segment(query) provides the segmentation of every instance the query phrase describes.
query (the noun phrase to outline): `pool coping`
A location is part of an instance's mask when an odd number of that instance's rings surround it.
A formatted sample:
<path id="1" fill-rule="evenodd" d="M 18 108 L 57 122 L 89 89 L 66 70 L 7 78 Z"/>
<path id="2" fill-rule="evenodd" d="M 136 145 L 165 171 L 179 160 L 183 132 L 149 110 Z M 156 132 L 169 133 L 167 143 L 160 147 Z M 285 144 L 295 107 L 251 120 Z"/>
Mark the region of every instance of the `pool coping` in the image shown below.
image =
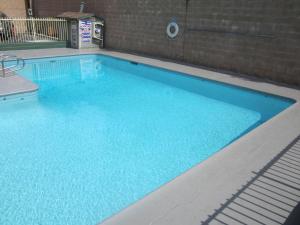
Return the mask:
<path id="1" fill-rule="evenodd" d="M 128 225 L 137 224 L 141 225 L 145 224 L 168 225 L 166 224 L 179 225 L 185 224 L 192 225 L 197 225 L 206 220 L 208 216 L 224 202 L 253 176 L 251 171 L 258 171 L 267 163 L 279 153 L 300 134 L 300 90 L 269 83 L 262 80 L 251 80 L 244 77 L 233 76 L 228 74 L 220 73 L 199 68 L 167 61 L 135 55 L 113 51 L 88 49 L 84 50 L 68 49 L 48 49 L 44 50 L 22 50 L 9 52 L 26 59 L 84 54 L 99 54 L 106 55 L 187 74 L 197 76 L 208 79 L 239 86 L 288 98 L 294 99 L 296 103 L 281 113 L 242 137 L 214 155 L 143 198 L 140 200 L 102 222 L 103 225 L 128 224 Z"/>

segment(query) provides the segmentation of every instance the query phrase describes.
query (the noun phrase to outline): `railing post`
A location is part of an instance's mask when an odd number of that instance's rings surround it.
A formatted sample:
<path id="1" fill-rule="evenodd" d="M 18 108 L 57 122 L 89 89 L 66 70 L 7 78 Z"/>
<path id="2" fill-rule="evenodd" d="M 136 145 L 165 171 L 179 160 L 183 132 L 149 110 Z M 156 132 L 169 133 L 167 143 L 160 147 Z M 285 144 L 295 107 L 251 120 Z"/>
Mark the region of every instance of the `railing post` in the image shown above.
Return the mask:
<path id="1" fill-rule="evenodd" d="M 34 18 L 31 18 L 33 30 L 33 39 L 36 40 L 36 30 Z"/>
<path id="2" fill-rule="evenodd" d="M 4 59 L 1 60 L 2 68 L 2 76 L 4 79 L 5 75 L 5 70 L 4 63 Z"/>

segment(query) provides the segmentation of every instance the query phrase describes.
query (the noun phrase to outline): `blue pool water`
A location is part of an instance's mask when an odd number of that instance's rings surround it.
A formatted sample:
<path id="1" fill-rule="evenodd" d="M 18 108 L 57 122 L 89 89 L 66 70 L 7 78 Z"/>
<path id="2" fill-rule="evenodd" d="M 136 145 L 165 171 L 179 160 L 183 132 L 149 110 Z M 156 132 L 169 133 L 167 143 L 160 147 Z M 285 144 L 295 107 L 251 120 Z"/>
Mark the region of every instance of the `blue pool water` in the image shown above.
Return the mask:
<path id="1" fill-rule="evenodd" d="M 72 225 L 76 224 L 94 225 L 138 200 L 212 155 L 239 137 L 290 106 L 293 102 L 289 100 L 185 75 L 103 56 L 88 55 L 80 56 L 28 60 L 25 69 L 20 73 L 40 86 L 37 98 L 6 102 L 0 105 L 0 224 Z"/>

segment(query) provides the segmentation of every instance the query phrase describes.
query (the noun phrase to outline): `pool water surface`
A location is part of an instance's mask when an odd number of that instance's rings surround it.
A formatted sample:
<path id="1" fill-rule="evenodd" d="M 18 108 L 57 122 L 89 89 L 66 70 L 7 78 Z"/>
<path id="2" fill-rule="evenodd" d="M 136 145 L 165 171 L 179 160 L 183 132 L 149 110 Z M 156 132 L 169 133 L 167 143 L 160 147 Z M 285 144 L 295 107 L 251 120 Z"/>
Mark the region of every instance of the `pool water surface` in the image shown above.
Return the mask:
<path id="1" fill-rule="evenodd" d="M 38 84 L 40 88 L 36 98 L 26 98 L 22 101 L 1 102 L 0 108 L 0 224 L 21 224 L 58 225 L 77 224 L 94 225 L 99 223 L 155 190 L 214 154 L 238 138 L 271 118 L 294 103 L 290 100 L 169 71 L 100 55 L 85 55 L 27 60 L 25 68 L 19 73 Z"/>

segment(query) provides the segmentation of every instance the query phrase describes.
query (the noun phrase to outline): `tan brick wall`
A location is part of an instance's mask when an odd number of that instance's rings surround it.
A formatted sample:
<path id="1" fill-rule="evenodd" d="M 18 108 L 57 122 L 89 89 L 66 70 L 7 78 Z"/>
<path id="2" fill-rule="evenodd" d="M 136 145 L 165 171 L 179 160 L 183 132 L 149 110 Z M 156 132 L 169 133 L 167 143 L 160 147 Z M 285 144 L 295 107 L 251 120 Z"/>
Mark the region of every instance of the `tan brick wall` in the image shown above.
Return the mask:
<path id="1" fill-rule="evenodd" d="M 26 15 L 25 0 L 0 0 L 0 11 L 6 14 L 7 16 L 12 17 L 25 17 Z"/>
<path id="2" fill-rule="evenodd" d="M 95 0 L 95 12 L 106 19 L 106 47 L 173 59 L 202 66 L 235 72 L 300 86 L 300 0 L 177 0 L 103 0 L 99 1 Z M 171 18 L 175 18 L 180 26 L 179 36 L 174 40 L 168 39 L 165 33 L 166 27 Z"/>
<path id="3" fill-rule="evenodd" d="M 105 18 L 106 24 L 106 47 L 121 50 L 140 53 L 177 60 L 197 65 L 235 72 L 300 86 L 300 0 L 164 0 L 87 0 L 87 10 Z M 38 15 L 56 15 L 60 12 L 68 10 L 79 10 L 80 0 L 36 0 Z M 174 40 L 169 40 L 165 32 L 167 24 L 172 18 L 176 18 L 180 28 L 179 36 Z"/>
<path id="4" fill-rule="evenodd" d="M 62 13 L 62 12 L 71 11 L 79 11 L 80 7 L 80 3 L 84 0 L 36 0 L 34 2 L 33 0 L 34 15 L 39 17 L 56 16 Z M 94 1 L 96 0 L 85 0 L 83 1 L 86 3 L 85 7 L 84 12 L 94 12 Z"/>

